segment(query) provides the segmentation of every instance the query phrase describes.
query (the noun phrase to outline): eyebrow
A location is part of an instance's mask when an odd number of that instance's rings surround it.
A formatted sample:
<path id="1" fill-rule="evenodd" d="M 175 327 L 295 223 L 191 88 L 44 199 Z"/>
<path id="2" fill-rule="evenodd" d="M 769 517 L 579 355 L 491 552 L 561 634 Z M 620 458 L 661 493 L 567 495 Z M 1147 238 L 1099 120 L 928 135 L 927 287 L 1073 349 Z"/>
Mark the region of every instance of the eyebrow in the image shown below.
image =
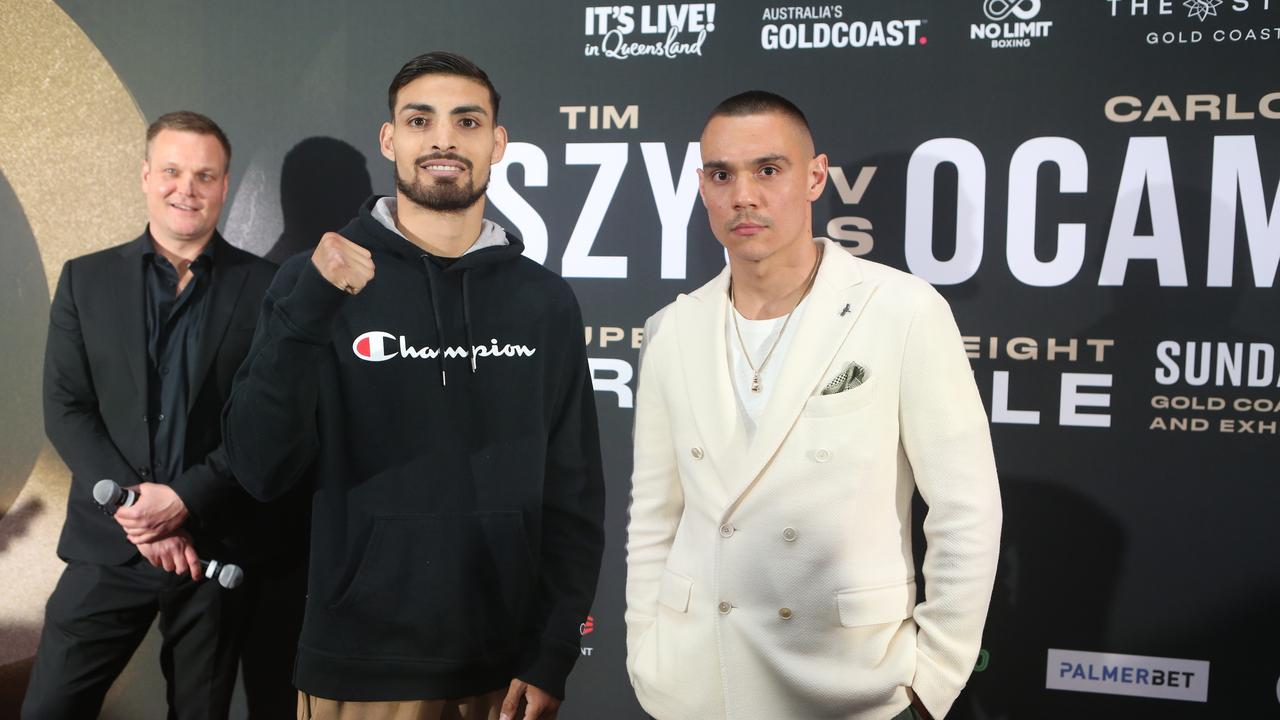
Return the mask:
<path id="1" fill-rule="evenodd" d="M 482 106 L 473 104 L 459 106 L 452 109 L 450 115 L 473 114 L 479 114 L 487 116 L 487 112 Z M 401 107 L 400 114 L 409 111 L 419 111 L 433 114 L 437 112 L 435 107 L 424 103 L 409 103 Z"/>
<path id="2" fill-rule="evenodd" d="M 163 169 L 166 168 L 180 168 L 183 166 L 177 161 L 170 159 L 166 160 L 161 160 L 154 163 Z M 216 165 L 203 165 L 192 168 L 193 172 L 223 172 L 223 170 L 218 169 Z"/>
<path id="3" fill-rule="evenodd" d="M 778 154 L 769 154 L 771 155 L 762 156 L 749 161 L 745 164 L 749 166 L 756 166 L 768 164 L 780 164 L 789 166 L 791 162 L 786 156 Z M 713 160 L 703 164 L 704 169 L 708 169 L 721 170 L 730 168 L 731 163 L 723 160 Z"/>

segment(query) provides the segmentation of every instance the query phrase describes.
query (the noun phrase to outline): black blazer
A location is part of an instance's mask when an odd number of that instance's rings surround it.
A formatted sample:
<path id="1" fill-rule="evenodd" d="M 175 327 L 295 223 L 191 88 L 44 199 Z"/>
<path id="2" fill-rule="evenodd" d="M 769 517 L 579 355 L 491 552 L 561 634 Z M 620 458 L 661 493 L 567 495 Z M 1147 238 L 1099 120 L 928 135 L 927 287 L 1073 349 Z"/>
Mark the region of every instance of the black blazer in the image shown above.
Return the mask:
<path id="1" fill-rule="evenodd" d="M 46 433 L 72 473 L 67 516 L 58 546 L 59 557 L 108 564 L 126 563 L 137 552 L 117 523 L 93 502 L 92 487 L 107 477 L 124 486 L 150 480 L 150 441 L 147 421 L 146 339 L 142 256 L 152 242 L 148 231 L 129 243 L 70 260 L 64 265 L 52 303 L 44 369 L 44 413 Z M 197 356 L 197 372 L 191 375 L 184 473 L 171 484 L 192 514 L 187 524 L 203 557 L 225 554 L 237 545 L 235 529 L 245 525 L 243 512 L 256 512 L 231 474 L 221 443 L 220 415 L 236 371 L 250 347 L 263 296 L 274 275 L 275 265 L 230 245 L 215 233 L 213 241 L 213 272 Z"/>

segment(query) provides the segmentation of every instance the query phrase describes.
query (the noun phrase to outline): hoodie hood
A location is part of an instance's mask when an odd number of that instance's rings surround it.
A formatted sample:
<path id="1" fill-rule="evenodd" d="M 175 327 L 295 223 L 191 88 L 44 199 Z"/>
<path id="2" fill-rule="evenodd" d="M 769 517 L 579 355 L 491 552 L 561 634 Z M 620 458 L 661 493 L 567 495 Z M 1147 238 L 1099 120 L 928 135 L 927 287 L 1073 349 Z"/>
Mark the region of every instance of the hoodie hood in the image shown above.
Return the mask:
<path id="1" fill-rule="evenodd" d="M 524 246 L 520 239 L 489 219 L 483 219 L 480 234 L 472 245 L 459 258 L 445 258 L 433 255 L 411 242 L 395 226 L 396 198 L 392 196 L 372 196 L 363 204 L 358 216 L 340 233 L 345 237 L 367 247 L 371 247 L 362 237 L 403 258 L 416 261 L 426 257 L 441 261 L 436 264 L 448 271 L 459 271 L 480 265 L 503 261 L 522 255 Z"/>

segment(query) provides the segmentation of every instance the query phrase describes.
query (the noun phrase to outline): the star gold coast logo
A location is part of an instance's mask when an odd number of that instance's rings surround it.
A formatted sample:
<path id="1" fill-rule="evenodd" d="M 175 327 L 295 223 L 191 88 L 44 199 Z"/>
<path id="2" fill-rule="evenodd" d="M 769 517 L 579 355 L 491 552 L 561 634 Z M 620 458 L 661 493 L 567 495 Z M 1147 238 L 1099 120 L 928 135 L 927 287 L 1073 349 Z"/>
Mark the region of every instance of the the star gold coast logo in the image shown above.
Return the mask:
<path id="1" fill-rule="evenodd" d="M 1193 17 L 1203 22 L 1210 16 L 1217 16 L 1217 8 L 1222 5 L 1222 0 L 1185 0 L 1184 5 L 1188 10 L 1188 17 Z"/>
<path id="2" fill-rule="evenodd" d="M 1103 0 L 1111 18 L 1151 19 L 1160 24 L 1143 28 L 1143 37 L 1148 45 L 1190 45 L 1208 41 L 1216 43 L 1250 43 L 1280 39 L 1280 28 L 1270 15 L 1274 5 L 1280 6 L 1275 0 Z"/>

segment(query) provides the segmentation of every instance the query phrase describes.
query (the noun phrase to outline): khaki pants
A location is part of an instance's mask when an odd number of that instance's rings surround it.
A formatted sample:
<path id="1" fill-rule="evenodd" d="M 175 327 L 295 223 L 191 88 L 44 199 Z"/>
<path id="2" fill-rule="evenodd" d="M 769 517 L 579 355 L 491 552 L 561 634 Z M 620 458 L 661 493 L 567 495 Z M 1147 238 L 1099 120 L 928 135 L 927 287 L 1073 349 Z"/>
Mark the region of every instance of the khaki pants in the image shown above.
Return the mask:
<path id="1" fill-rule="evenodd" d="M 498 720 L 501 706 L 506 693 L 506 688 L 489 693 L 460 699 L 442 700 L 370 702 L 347 702 L 325 699 L 298 692 L 297 720 Z"/>

